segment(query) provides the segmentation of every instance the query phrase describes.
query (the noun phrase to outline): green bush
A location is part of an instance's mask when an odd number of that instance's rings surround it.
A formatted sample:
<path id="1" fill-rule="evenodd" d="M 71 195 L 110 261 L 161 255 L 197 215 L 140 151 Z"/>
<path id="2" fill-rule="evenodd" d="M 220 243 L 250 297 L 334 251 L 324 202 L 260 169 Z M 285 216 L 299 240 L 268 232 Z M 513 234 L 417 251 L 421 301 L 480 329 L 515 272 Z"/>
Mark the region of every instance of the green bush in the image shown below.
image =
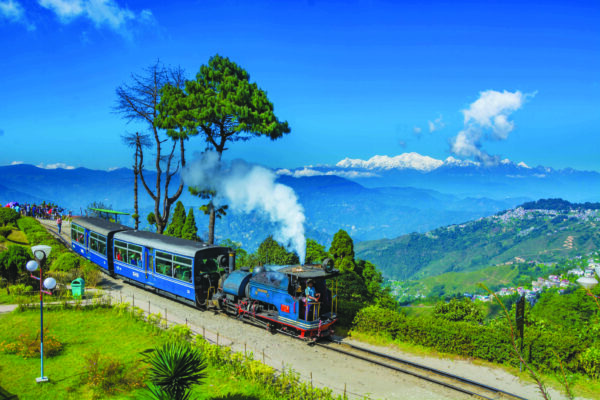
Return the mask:
<path id="1" fill-rule="evenodd" d="M 78 256 L 68 252 L 66 252 L 59 255 L 57 259 L 51 264 L 50 269 L 52 271 L 71 271 L 79 268 L 82 259 Z"/>
<path id="2" fill-rule="evenodd" d="M 356 331 L 432 348 L 441 352 L 482 359 L 498 363 L 518 364 L 519 360 L 512 346 L 509 327 L 504 319 L 488 325 L 482 325 L 465 322 L 455 322 L 430 316 L 424 317 L 404 317 L 391 311 L 375 307 L 368 307 L 358 312 L 353 328 Z M 551 331 L 535 326 L 530 326 L 525 329 L 524 354 L 527 361 L 541 370 L 560 371 L 560 361 L 554 354 L 560 355 L 564 367 L 570 371 L 587 373 L 600 367 L 595 358 L 597 353 L 590 352 L 584 357 L 580 356 L 589 343 L 576 336 L 563 331 Z"/>
<path id="3" fill-rule="evenodd" d="M 0 225 L 5 225 L 10 223 L 14 224 L 15 223 L 19 220 L 20 216 L 16 211 L 10 208 L 5 207 L 1 207 L 3 208 L 0 208 Z"/>
<path id="4" fill-rule="evenodd" d="M 142 387 L 145 373 L 140 366 L 132 365 L 126 365 L 121 361 L 112 357 L 102 354 L 97 350 L 92 353 L 84 356 L 85 364 L 85 368 L 80 382 L 89 388 L 93 399 L 99 399 L 119 393 L 125 393 L 129 391 L 133 388 L 138 388 Z"/>
<path id="5" fill-rule="evenodd" d="M 587 375 L 596 379 L 600 377 L 600 348 L 596 347 L 590 347 L 580 354 L 580 365 Z"/>
<path id="6" fill-rule="evenodd" d="M 33 290 L 32 286 L 28 286 L 24 284 L 20 284 L 16 285 L 13 285 L 8 288 L 10 292 L 11 293 L 15 295 L 22 295 L 29 294 L 34 291 Z"/>
<path id="7" fill-rule="evenodd" d="M 480 303 L 475 303 L 469 299 L 463 298 L 465 299 L 453 299 L 448 302 L 441 301 L 436 304 L 433 313 L 435 317 L 451 321 L 460 321 L 480 323 L 484 321 L 485 315 L 483 308 Z"/>
<path id="8" fill-rule="evenodd" d="M 38 357 L 40 356 L 40 331 L 33 333 L 23 333 L 18 336 L 14 342 L 4 342 L 0 343 L 0 352 L 8 354 L 14 354 L 19 355 L 25 358 Z M 44 357 L 51 357 L 57 355 L 62 351 L 63 345 L 53 334 L 49 332 L 47 326 L 44 329 Z"/>
<path id="9" fill-rule="evenodd" d="M 10 282 L 15 282 L 19 277 L 25 273 L 24 265 L 32 258 L 28 250 L 21 246 L 15 245 L 9 245 L 6 251 L 0 252 L 0 276 Z"/>
<path id="10" fill-rule="evenodd" d="M 102 278 L 102 274 L 99 267 L 95 264 L 87 260 L 83 260 L 80 265 L 81 274 L 85 282 L 86 287 L 95 287 L 99 283 Z"/>
<path id="11" fill-rule="evenodd" d="M 29 243 L 33 246 L 41 244 L 46 244 L 46 242 L 50 239 L 51 239 L 47 233 L 43 232 L 36 232 L 38 231 L 34 232 L 26 233 L 27 238 Z"/>
<path id="12" fill-rule="evenodd" d="M 11 234 L 12 230 L 12 228 L 8 226 L 1 226 L 0 229 L 0 237 L 6 238 Z"/>
<path id="13" fill-rule="evenodd" d="M 391 338 L 395 338 L 406 318 L 405 316 L 395 311 L 377 306 L 369 306 L 359 311 L 356 316 L 353 322 L 354 329 L 360 332 L 375 335 L 381 335 L 388 336 Z"/>

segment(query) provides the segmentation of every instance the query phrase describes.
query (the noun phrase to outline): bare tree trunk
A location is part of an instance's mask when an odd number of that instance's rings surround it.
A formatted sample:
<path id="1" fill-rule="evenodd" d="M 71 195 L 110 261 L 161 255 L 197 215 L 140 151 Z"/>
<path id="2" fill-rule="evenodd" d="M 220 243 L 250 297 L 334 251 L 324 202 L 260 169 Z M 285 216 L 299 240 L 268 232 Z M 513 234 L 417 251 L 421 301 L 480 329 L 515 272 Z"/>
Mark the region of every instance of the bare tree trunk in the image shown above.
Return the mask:
<path id="1" fill-rule="evenodd" d="M 216 217 L 215 208 L 211 200 L 210 204 L 209 221 L 209 231 L 208 244 L 213 246 L 214 242 L 215 222 L 216 220 L 215 215 Z"/>
<path id="2" fill-rule="evenodd" d="M 139 160 L 140 143 L 139 136 L 136 136 L 136 149 L 135 153 L 134 176 L 134 227 L 137 231 L 139 227 L 139 219 L 138 198 L 138 181 L 139 167 L 138 158 Z"/>

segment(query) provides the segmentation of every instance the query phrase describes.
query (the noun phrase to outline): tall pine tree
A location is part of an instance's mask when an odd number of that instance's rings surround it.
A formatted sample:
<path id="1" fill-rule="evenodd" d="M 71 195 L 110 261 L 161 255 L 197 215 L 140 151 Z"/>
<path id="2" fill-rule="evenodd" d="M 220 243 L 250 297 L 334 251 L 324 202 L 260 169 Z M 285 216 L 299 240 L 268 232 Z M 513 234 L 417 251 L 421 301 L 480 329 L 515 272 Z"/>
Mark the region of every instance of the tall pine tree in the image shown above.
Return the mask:
<path id="1" fill-rule="evenodd" d="M 198 228 L 197 228 L 193 211 L 193 208 L 190 209 L 181 232 L 181 238 L 191 240 L 199 240 L 197 233 Z"/>
<path id="2" fill-rule="evenodd" d="M 183 228 L 186 222 L 185 208 L 182 202 L 178 201 L 174 210 L 171 222 L 165 231 L 165 235 L 176 237 L 181 237 Z"/>

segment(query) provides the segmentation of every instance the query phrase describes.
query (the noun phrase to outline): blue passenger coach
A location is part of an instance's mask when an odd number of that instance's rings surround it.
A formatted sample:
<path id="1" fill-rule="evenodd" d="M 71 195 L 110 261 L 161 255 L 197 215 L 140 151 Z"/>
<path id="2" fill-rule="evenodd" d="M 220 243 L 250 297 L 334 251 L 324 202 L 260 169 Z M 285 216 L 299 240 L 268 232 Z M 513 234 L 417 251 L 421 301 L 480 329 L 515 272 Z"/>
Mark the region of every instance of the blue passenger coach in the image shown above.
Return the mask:
<path id="1" fill-rule="evenodd" d="M 86 217 L 78 217 L 72 221 L 71 228 L 72 250 L 77 253 L 98 265 L 109 273 L 113 273 L 113 267 L 112 258 L 108 256 L 112 253 L 112 239 L 115 233 L 126 230 L 131 230 L 132 228 L 119 224 L 96 218 Z"/>
<path id="2" fill-rule="evenodd" d="M 162 294 L 197 306 L 206 304 L 212 294 L 216 291 L 221 274 L 228 265 L 228 248 L 176 238 L 145 231 L 136 231 L 130 230 L 118 232 L 114 235 L 112 256 L 115 267 L 115 273 L 135 284 L 140 284 L 154 289 Z"/>

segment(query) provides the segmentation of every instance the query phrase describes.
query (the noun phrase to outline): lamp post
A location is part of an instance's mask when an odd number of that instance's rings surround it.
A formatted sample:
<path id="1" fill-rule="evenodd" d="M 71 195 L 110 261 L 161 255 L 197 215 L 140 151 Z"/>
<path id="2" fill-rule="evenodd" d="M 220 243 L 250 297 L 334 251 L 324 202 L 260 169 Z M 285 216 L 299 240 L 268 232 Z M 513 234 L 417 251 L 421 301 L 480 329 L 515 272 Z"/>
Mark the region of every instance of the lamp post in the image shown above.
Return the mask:
<path id="1" fill-rule="evenodd" d="M 51 292 L 45 291 L 44 287 L 50 290 L 54 289 L 56 286 L 56 280 L 50 276 L 44 280 L 42 279 L 43 275 L 43 266 L 51 251 L 51 247 L 44 245 L 39 245 L 31 247 L 35 260 L 27 261 L 26 268 L 30 273 L 31 277 L 39 281 L 40 285 L 40 320 L 41 324 L 40 339 L 41 371 L 40 377 L 35 380 L 39 383 L 48 381 L 48 378 L 44 376 L 44 364 L 43 360 L 44 356 L 43 347 L 43 294 L 45 293 L 51 295 Z M 39 266 L 39 278 L 33 275 L 33 272 L 37 270 Z"/>

